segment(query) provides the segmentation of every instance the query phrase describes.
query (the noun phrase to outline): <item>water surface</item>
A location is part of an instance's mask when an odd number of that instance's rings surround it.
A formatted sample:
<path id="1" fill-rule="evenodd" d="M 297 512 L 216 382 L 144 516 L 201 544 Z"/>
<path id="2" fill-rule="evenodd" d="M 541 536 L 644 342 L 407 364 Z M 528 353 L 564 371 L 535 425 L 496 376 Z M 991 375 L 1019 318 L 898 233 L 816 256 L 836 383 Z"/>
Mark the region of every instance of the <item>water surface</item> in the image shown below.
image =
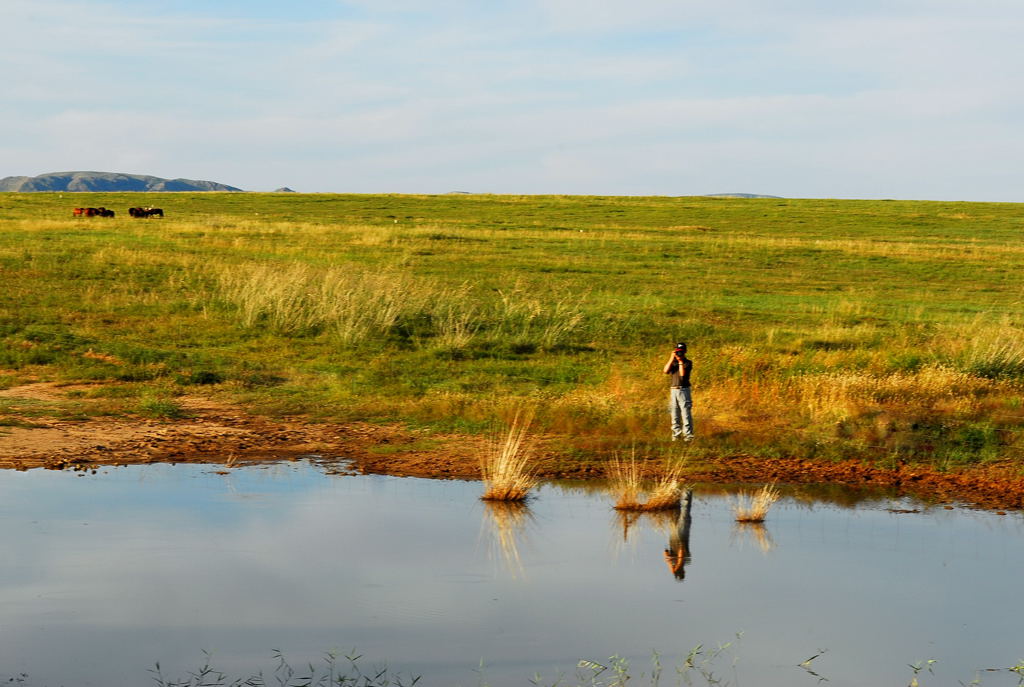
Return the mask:
<path id="1" fill-rule="evenodd" d="M 316 466 L 300 463 L 236 469 L 219 476 L 209 466 L 155 465 L 103 469 L 97 474 L 46 471 L 0 472 L 0 680 L 26 671 L 33 685 L 139 685 L 151 682 L 147 670 L 159 660 L 165 673 L 180 678 L 212 654 L 214 665 L 238 677 L 273 668 L 272 651 L 279 648 L 296 665 L 318 660 L 327 649 L 358 650 L 368 662 L 386 661 L 397 672 L 423 675 L 423 685 L 526 685 L 536 672 L 550 685 L 562 674 L 572 677 L 580 658 L 606 665 L 613 654 L 629 658 L 636 674 L 649 671 L 652 651 L 660 652 L 668 673 L 661 684 L 677 684 L 674 670 L 694 647 L 705 647 L 695 663 L 728 683 L 759 686 L 817 684 L 820 679 L 796 664 L 826 649 L 810 666 L 831 685 L 908 684 L 914 662 L 939 659 L 921 684 L 965 684 L 979 675 L 985 685 L 1017 685 L 1015 674 L 976 671 L 1014 666 L 1024 657 L 1018 583 L 1024 564 L 1024 526 L 1020 517 L 878 499 L 847 508 L 796 493 L 775 505 L 764 528 L 736 528 L 728 495 L 697 491 L 687 533 L 674 517 L 623 519 L 612 511 L 610 498 L 593 489 L 546 485 L 526 510 L 491 509 L 480 502 L 478 483 L 369 476 L 326 475 Z M 731 646 L 711 661 L 710 650 L 730 641 Z M 686 672 L 694 684 L 707 684 L 696 669 Z"/>

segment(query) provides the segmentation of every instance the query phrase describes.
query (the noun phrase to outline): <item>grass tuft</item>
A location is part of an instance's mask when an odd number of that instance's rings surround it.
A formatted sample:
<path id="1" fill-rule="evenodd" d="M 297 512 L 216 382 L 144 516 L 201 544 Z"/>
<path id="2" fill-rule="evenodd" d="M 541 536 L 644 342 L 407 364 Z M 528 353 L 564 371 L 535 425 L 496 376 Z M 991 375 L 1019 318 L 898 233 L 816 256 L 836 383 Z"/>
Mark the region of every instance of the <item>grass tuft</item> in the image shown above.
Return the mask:
<path id="1" fill-rule="evenodd" d="M 531 417 L 527 416 L 523 420 L 517 412 L 511 423 L 507 433 L 502 441 L 495 441 L 490 451 L 481 461 L 481 474 L 485 489 L 482 500 L 493 501 L 520 502 L 526 500 L 530 491 L 536 485 L 537 480 L 531 467 L 530 444 L 527 433 Z"/>
<path id="2" fill-rule="evenodd" d="M 774 484 L 764 485 L 761 489 L 754 492 L 741 491 L 737 496 L 734 511 L 736 521 L 742 523 L 763 523 L 771 506 L 782 496 Z"/>
<path id="3" fill-rule="evenodd" d="M 614 508 L 621 511 L 638 511 L 643 509 L 640 499 L 642 478 L 640 467 L 636 459 L 635 449 L 628 460 L 622 458 L 617 455 L 609 462 L 609 487 L 611 492 L 617 496 Z"/>
<path id="4" fill-rule="evenodd" d="M 652 481 L 644 479 L 643 468 L 638 462 L 634 451 L 628 460 L 615 456 L 609 463 L 610 491 L 617 496 L 614 508 L 620 511 L 647 512 L 679 508 L 684 486 L 682 479 L 686 464 L 682 461 L 667 462 Z M 646 500 L 642 500 L 641 496 L 646 496 Z"/>
<path id="5" fill-rule="evenodd" d="M 648 495 L 648 499 L 644 505 L 644 510 L 649 511 L 674 509 L 679 507 L 683 488 L 683 484 L 680 478 L 681 466 L 671 468 L 664 473 L 658 476 Z"/>

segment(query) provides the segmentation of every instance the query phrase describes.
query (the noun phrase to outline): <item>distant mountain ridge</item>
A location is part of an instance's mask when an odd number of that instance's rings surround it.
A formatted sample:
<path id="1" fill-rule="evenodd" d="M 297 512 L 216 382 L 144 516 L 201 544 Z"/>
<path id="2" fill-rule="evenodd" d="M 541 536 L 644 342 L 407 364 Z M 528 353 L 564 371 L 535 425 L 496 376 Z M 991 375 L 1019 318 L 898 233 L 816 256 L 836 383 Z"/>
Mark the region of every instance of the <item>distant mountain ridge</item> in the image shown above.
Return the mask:
<path id="1" fill-rule="evenodd" d="M 167 179 L 146 175 L 84 171 L 44 173 L 35 177 L 13 176 L 0 179 L 0 191 L 25 192 L 121 192 L 219 191 L 239 192 L 243 189 L 216 182 L 184 179 Z"/>

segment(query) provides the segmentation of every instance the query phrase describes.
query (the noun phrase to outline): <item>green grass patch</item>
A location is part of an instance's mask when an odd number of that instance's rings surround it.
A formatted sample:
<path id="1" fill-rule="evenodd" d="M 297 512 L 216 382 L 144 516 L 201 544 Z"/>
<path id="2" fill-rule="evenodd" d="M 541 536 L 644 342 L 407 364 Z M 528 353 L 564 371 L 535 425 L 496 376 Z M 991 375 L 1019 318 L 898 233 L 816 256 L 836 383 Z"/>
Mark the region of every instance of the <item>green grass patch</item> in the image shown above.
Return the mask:
<path id="1" fill-rule="evenodd" d="M 181 406 L 168 391 L 224 394 L 256 411 L 321 419 L 405 422 L 447 431 L 485 431 L 523 405 L 535 407 L 534 429 L 566 436 L 566 451 L 650 441 L 668 434 L 662 366 L 673 341 L 687 339 L 694 362 L 695 418 L 702 451 L 929 462 L 950 468 L 1001 460 L 1020 461 L 1024 421 L 1019 410 L 1024 384 L 1024 318 L 1018 306 L 1024 259 L 1019 205 L 992 203 L 631 197 L 236 194 L 4 194 L 0 200 L 0 355 L 0 390 L 30 379 L 96 383 L 67 413 L 136 412 L 152 417 L 179 418 Z M 165 208 L 165 220 L 71 218 L 72 206 L 127 207 L 141 203 Z"/>
<path id="2" fill-rule="evenodd" d="M 412 442 L 400 444 L 381 444 L 368 448 L 369 452 L 379 455 L 389 455 L 417 451 L 426 451 L 435 450 L 441 447 L 441 441 L 430 439 L 421 439 Z"/>
<path id="3" fill-rule="evenodd" d="M 135 407 L 136 412 L 143 417 L 171 420 L 187 417 L 187 413 L 178 401 L 168 396 L 147 393 L 142 396 Z"/>

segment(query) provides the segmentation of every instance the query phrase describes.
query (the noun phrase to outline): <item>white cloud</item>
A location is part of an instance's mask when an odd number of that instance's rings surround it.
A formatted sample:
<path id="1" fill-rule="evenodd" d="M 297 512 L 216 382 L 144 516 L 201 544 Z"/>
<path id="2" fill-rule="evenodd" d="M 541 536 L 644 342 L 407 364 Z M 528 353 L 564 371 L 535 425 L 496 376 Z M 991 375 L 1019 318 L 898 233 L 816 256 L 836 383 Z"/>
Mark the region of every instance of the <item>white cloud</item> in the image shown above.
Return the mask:
<path id="1" fill-rule="evenodd" d="M 5 11 L 13 42 L 0 58 L 3 69 L 21 75 L 0 96 L 9 138 L 0 143 L 6 175 L 80 167 L 203 177 L 258 190 L 285 185 L 312 190 L 435 191 L 486 183 L 488 191 L 663 192 L 701 179 L 658 178 L 648 171 L 661 168 L 665 150 L 697 151 L 705 177 L 722 178 L 725 189 L 783 184 L 798 196 L 823 187 L 821 170 L 891 156 L 906 174 L 881 195 L 906 197 L 956 178 L 964 184 L 960 197 L 1012 197 L 1016 185 L 1000 175 L 967 179 L 942 155 L 925 167 L 921 151 L 947 149 L 964 141 L 991 156 L 990 169 L 1000 169 L 1021 138 L 1014 125 L 1024 104 L 1015 69 L 1024 56 L 1017 37 L 1024 28 L 1024 9 L 1006 1 L 982 0 L 970 8 L 945 0 L 827 6 L 802 0 L 765 4 L 748 0 L 686 4 L 670 0 L 642 0 L 629 4 L 575 0 L 539 0 L 503 10 L 455 0 L 420 11 L 417 2 L 341 3 L 360 10 L 325 19 L 292 12 L 288 20 L 179 13 L 159 16 L 126 4 L 11 0 Z M 866 175 L 842 179 L 844 195 L 878 194 Z M 755 156 L 776 155 L 769 166 Z M 955 158 L 977 158 L 964 148 Z"/>

